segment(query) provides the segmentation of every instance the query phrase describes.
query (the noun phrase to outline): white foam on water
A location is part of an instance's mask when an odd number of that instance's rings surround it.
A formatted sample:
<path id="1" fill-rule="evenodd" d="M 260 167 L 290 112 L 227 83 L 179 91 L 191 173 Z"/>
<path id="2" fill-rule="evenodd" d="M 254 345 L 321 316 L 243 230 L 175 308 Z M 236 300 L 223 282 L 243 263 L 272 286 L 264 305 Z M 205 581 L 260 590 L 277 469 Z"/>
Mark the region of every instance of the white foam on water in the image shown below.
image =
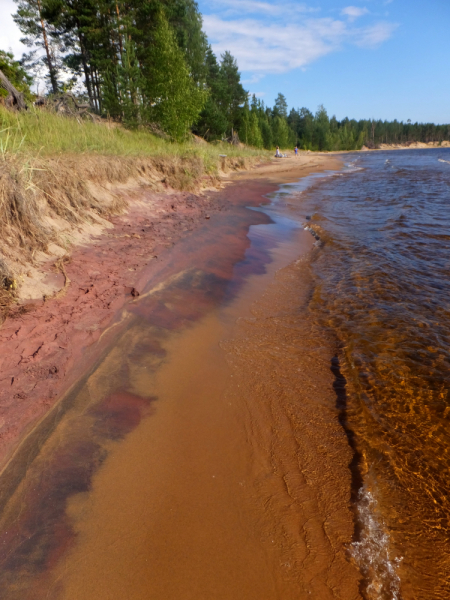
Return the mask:
<path id="1" fill-rule="evenodd" d="M 366 582 L 365 595 L 368 600 L 400 600 L 400 579 L 397 572 L 402 558 L 398 557 L 392 558 L 390 548 L 390 536 L 377 510 L 377 502 L 372 492 L 364 485 L 359 492 L 357 506 L 357 518 L 361 529 L 360 540 L 351 544 L 350 551 L 358 566 Z"/>

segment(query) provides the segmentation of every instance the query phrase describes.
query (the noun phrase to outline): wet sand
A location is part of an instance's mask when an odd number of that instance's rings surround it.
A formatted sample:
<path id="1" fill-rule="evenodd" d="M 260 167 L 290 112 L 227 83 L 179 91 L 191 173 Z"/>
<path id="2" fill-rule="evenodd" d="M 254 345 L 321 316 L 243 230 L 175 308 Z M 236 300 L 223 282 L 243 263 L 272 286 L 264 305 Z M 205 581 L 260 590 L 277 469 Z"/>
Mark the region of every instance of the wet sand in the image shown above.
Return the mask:
<path id="1" fill-rule="evenodd" d="M 246 181 L 247 190 L 241 193 L 213 191 L 203 195 L 175 192 L 159 193 L 139 187 L 128 191 L 129 208 L 125 214 L 111 219 L 112 229 L 92 239 L 91 243 L 75 247 L 64 263 L 68 286 L 64 289 L 64 276 L 51 261 L 40 268 L 54 284 L 58 299 L 40 297 L 26 303 L 26 311 L 0 325 L 0 473 L 4 470 L 22 443 L 40 420 L 45 418 L 111 342 L 122 317 L 122 308 L 134 297 L 130 294 L 140 293 L 149 281 L 157 282 L 171 258 L 169 251 L 178 241 L 199 227 L 213 215 L 240 205 L 259 205 L 262 196 L 276 187 L 278 176 L 282 182 L 289 174 L 294 179 L 308 173 L 326 169 L 339 168 L 340 162 L 333 157 L 319 156 L 275 161 L 239 175 L 229 173 L 225 182 Z M 178 257 L 182 265 L 186 257 Z"/>
<path id="2" fill-rule="evenodd" d="M 333 341 L 313 329 L 306 310 L 311 286 L 307 254 L 315 251 L 312 237 L 298 226 L 302 215 L 272 224 L 265 213 L 247 210 L 244 205 L 257 205 L 274 186 L 256 181 L 233 184 L 218 194 L 217 200 L 231 199 L 228 210 L 214 216 L 174 246 L 140 292 L 123 307 L 98 354 L 90 353 L 91 368 L 39 426 L 4 472 L 1 525 L 1 583 L 6 598 L 161 599 L 213 598 L 222 599 L 358 598 L 359 573 L 347 560 L 345 546 L 352 540 L 353 520 L 350 508 L 352 452 L 340 423 Z"/>

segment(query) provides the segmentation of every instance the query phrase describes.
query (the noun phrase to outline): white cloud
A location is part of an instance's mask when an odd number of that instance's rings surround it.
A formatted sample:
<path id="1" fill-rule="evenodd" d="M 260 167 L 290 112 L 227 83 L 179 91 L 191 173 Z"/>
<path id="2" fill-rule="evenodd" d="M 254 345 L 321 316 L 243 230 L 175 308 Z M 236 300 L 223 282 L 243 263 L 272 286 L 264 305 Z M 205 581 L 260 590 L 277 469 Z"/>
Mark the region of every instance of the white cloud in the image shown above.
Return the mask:
<path id="1" fill-rule="evenodd" d="M 321 9 L 309 7 L 305 4 L 301 3 L 292 3 L 287 8 L 285 0 L 277 0 L 270 2 L 266 2 L 263 0 L 210 0 L 210 4 L 223 14 L 229 15 L 236 13 L 240 15 L 244 14 L 269 15 L 275 16 L 280 15 L 285 15 L 287 11 L 290 15 L 297 14 L 314 13 Z"/>
<path id="2" fill-rule="evenodd" d="M 348 17 L 350 21 L 353 21 L 358 18 L 369 13 L 368 9 L 364 7 L 364 8 L 352 6 L 348 6 L 341 11 L 341 14 Z"/>
<path id="3" fill-rule="evenodd" d="M 263 76 L 263 75 L 259 73 L 260 74 L 254 74 L 250 77 L 244 80 L 241 80 L 241 83 L 245 85 L 248 84 L 254 84 L 259 82 Z"/>
<path id="4" fill-rule="evenodd" d="M 303 67 L 324 56 L 338 50 L 347 44 L 373 48 L 388 39 L 392 34 L 396 26 L 389 23 L 380 23 L 365 27 L 356 27 L 342 20 L 327 18 L 308 18 L 300 21 L 282 22 L 251 18 L 225 19 L 215 15 L 208 15 L 203 17 L 205 29 L 215 52 L 219 55 L 228 50 L 237 58 L 240 70 L 250 72 L 256 75 L 268 73 L 280 73 Z"/>
<path id="5" fill-rule="evenodd" d="M 381 22 L 363 29 L 359 33 L 359 38 L 355 42 L 359 47 L 374 48 L 378 46 L 389 39 L 398 25 L 386 22 Z"/>
<path id="6" fill-rule="evenodd" d="M 0 49 L 6 51 L 12 51 L 16 59 L 20 59 L 24 52 L 28 50 L 20 41 L 22 35 L 12 18 L 12 14 L 17 11 L 17 6 L 13 0 L 1 0 L 0 38 Z"/>

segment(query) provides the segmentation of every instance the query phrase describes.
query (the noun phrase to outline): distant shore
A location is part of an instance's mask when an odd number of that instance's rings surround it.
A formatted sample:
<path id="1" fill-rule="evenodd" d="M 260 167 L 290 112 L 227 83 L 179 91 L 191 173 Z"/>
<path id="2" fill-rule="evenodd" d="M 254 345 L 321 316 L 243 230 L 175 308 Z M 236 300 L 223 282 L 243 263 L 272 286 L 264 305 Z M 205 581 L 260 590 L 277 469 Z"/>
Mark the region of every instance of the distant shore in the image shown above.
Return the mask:
<path id="1" fill-rule="evenodd" d="M 360 151 L 387 150 L 400 150 L 419 149 L 442 148 L 450 148 L 450 141 L 444 141 L 442 142 L 431 142 L 427 143 L 419 142 L 414 142 L 403 144 L 381 144 L 376 148 L 370 148 L 363 146 Z"/>

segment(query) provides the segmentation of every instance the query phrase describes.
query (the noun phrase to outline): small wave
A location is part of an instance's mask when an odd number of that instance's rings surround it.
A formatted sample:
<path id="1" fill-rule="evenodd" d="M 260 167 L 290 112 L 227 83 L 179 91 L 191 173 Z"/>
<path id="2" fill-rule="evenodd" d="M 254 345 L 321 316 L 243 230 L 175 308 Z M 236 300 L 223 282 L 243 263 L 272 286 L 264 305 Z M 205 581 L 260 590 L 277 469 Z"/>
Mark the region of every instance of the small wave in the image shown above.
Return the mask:
<path id="1" fill-rule="evenodd" d="M 397 573 L 397 568 L 403 558 L 390 558 L 390 536 L 382 521 L 377 514 L 377 502 L 372 493 L 365 486 L 359 491 L 357 507 L 357 513 L 359 524 L 361 528 L 360 541 L 352 543 L 350 551 L 366 581 L 366 595 L 369 600 L 400 600 L 400 579 Z"/>
<path id="2" fill-rule="evenodd" d="M 450 164 L 450 161 L 449 161 L 442 159 L 438 159 L 439 162 L 447 163 Z"/>
<path id="3" fill-rule="evenodd" d="M 344 172 L 346 174 L 355 172 L 359 171 L 364 170 L 364 167 L 356 166 L 354 164 L 350 163 L 351 164 L 347 164 L 345 169 Z"/>

